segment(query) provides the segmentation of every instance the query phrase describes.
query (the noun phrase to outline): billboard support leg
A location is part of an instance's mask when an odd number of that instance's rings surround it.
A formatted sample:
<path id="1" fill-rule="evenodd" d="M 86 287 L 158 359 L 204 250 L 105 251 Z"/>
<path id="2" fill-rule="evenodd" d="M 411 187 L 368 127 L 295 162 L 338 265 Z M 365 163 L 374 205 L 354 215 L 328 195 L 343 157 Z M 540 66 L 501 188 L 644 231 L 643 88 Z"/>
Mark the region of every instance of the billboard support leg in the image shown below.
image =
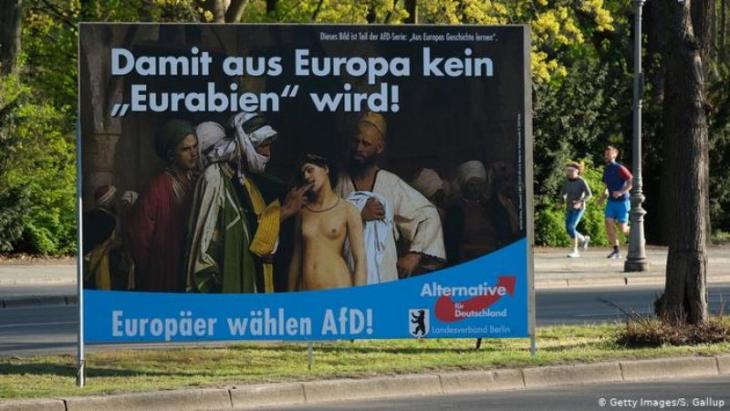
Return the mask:
<path id="1" fill-rule="evenodd" d="M 534 334 L 530 336 L 530 355 L 533 359 L 536 355 L 537 347 L 536 341 L 536 338 Z"/>
<path id="2" fill-rule="evenodd" d="M 308 342 L 308 356 L 307 354 L 308 360 L 308 370 L 310 370 L 311 372 L 313 361 L 313 344 L 312 342 Z"/>
<path id="3" fill-rule="evenodd" d="M 85 360 L 81 359 L 77 363 L 76 384 L 79 387 L 85 387 Z"/>
<path id="4" fill-rule="evenodd" d="M 77 283 L 78 313 L 77 356 L 77 364 L 76 385 L 80 387 L 85 387 L 85 363 L 84 330 L 84 321 L 83 312 L 84 308 L 83 289 L 83 238 L 82 215 L 83 210 L 82 197 L 82 176 L 81 157 L 82 153 L 81 146 L 81 130 L 80 121 L 77 119 L 76 128 L 76 138 L 77 148 L 76 152 L 77 194 Z"/>

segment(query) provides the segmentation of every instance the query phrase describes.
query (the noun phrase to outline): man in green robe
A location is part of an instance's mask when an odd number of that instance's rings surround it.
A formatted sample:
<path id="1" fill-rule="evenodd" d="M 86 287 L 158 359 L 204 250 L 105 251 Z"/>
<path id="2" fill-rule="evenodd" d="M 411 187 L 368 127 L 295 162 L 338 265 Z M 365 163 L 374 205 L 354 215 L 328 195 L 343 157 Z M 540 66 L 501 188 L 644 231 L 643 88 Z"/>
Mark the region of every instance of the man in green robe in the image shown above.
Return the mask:
<path id="1" fill-rule="evenodd" d="M 235 138 L 226 138 L 225 129 L 217 123 L 205 122 L 197 127 L 200 155 L 205 171 L 196 184 L 190 222 L 190 244 L 187 262 L 188 281 L 187 286 L 188 291 L 212 293 L 216 292 L 233 293 L 274 292 L 274 276 L 273 259 L 278 247 L 281 223 L 298 212 L 303 204 L 306 187 L 291 190 L 284 201 L 280 201 L 283 185 L 279 180 L 265 174 L 264 169 L 271 155 L 271 145 L 276 136 L 276 132 L 263 117 L 255 113 L 241 113 L 233 117 L 230 126 L 235 132 Z"/>

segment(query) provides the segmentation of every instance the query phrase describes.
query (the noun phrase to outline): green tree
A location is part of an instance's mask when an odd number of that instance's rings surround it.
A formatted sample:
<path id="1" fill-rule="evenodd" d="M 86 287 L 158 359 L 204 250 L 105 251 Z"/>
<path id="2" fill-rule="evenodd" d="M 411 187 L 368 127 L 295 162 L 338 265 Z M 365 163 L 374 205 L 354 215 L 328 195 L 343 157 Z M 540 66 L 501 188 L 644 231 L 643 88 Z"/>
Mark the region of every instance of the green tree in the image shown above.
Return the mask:
<path id="1" fill-rule="evenodd" d="M 6 236 L 0 244 L 0 248 L 10 252 L 9 243 L 14 243 L 13 251 L 21 251 L 56 254 L 72 251 L 75 243 L 74 183 L 75 175 L 73 152 L 73 139 L 62 132 L 66 118 L 49 103 L 37 103 L 30 87 L 20 84 L 14 76 L 0 79 L 0 107 L 8 108 L 0 121 L 0 213 L 3 217 L 0 221 L 0 229 Z"/>
<path id="2" fill-rule="evenodd" d="M 7 119 L 26 118 L 54 129 L 42 133 L 25 129 L 23 139 L 14 131 L 1 144 L 11 145 L 24 141 L 17 149 L 38 155 L 24 139 L 53 146 L 60 150 L 55 156 L 68 162 L 66 169 L 73 168 L 73 145 L 76 114 L 77 45 L 77 23 L 81 21 L 203 22 L 311 22 L 357 24 L 401 24 L 415 21 L 428 24 L 528 24 L 532 32 L 532 62 L 535 110 L 535 167 L 538 220 L 540 213 L 548 212 L 556 196 L 562 176 L 562 166 L 567 159 L 588 158 L 600 165 L 600 148 L 608 142 L 622 147 L 630 134 L 630 68 L 631 3 L 623 0 L 368 0 L 361 1 L 301 0 L 110 0 L 24 0 L 17 82 L 22 91 L 25 112 L 18 111 L 20 106 L 10 106 Z M 719 63 L 727 64 L 726 40 L 727 20 L 720 11 L 726 12 L 730 2 L 719 0 L 715 29 L 713 63 L 707 74 L 709 89 L 711 164 L 715 165 L 711 175 L 711 212 L 717 227 L 730 227 L 730 179 L 724 163 L 728 153 L 727 105 L 727 69 Z M 654 194 L 664 159 L 661 103 L 648 107 L 645 125 L 647 136 L 646 158 L 648 226 L 658 227 L 659 196 Z M 23 238 L 30 238 L 29 233 L 56 233 L 49 227 L 62 219 L 29 213 L 36 216 L 24 223 Z M 10 194 L 9 187 L 0 198 L 0 204 L 21 204 L 20 191 Z M 55 215 L 73 215 L 73 201 L 58 202 L 46 201 L 67 208 Z M 18 168 L 42 181 L 41 170 Z M 59 191 L 73 198 L 73 180 L 67 180 L 69 186 Z M 664 88 L 649 86 L 648 93 L 657 92 Z M 662 65 L 657 54 L 649 63 Z M 33 240 L 16 244 L 28 249 Z M 44 186 L 35 191 L 49 193 L 53 191 Z M 33 202 L 46 205 L 36 197 Z M 0 125 L 6 131 L 10 126 Z"/>

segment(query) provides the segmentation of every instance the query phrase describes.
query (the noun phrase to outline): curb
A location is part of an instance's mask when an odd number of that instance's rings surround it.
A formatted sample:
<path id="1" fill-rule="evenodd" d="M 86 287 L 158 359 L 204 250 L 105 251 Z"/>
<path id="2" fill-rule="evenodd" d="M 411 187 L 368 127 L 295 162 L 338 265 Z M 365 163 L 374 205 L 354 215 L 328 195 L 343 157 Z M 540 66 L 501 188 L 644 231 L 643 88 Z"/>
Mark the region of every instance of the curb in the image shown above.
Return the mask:
<path id="1" fill-rule="evenodd" d="M 547 279 L 543 280 L 535 279 L 535 288 L 539 290 L 544 289 L 574 288 L 613 287 L 627 286 L 648 285 L 665 285 L 665 275 L 643 275 L 627 276 L 623 274 L 615 274 L 617 275 L 589 278 L 577 278 Z M 707 277 L 707 284 L 730 283 L 730 275 L 718 275 L 716 276 Z"/>
<path id="2" fill-rule="evenodd" d="M 387 377 L 379 377 L 363 379 L 328 380 L 303 383 L 305 400 L 309 403 L 318 403 L 330 401 L 350 400 L 383 397 L 389 397 L 409 395 L 415 396 L 441 394 L 442 390 L 439 376 L 435 374 L 424 374 L 420 375 L 410 375 Z"/>
<path id="3" fill-rule="evenodd" d="M 63 400 L 66 405 L 65 411 L 80 411 L 147 410 L 152 409 L 156 410 L 175 411 L 209 409 L 232 409 L 232 404 L 228 389 L 189 389 L 185 390 L 165 391 L 144 393 L 103 396 L 73 397 Z"/>
<path id="4" fill-rule="evenodd" d="M 102 410 L 106 411 L 125 410 L 164 410 L 179 411 L 199 409 L 247 409 L 269 406 L 316 404 L 327 402 L 395 397 L 445 395 L 459 393 L 533 389 L 558 386 L 671 379 L 681 377 L 699 377 L 723 375 L 730 375 L 730 354 L 711 357 L 684 357 L 660 359 L 618 361 L 590 364 L 564 365 L 497 370 L 454 372 L 378 377 L 363 379 L 340 379 L 293 383 L 280 383 L 237 386 L 215 389 L 192 389 L 102 396 L 72 397 L 56 399 L 0 401 L 0 411 L 48 410 L 53 411 Z"/>
<path id="5" fill-rule="evenodd" d="M 491 391 L 501 391 L 521 389 L 524 388 L 524 379 L 522 370 L 518 369 L 503 369 L 505 370 L 483 371 L 472 371 L 445 373 L 439 375 L 441 382 L 442 389 L 444 394 L 451 394 L 468 392 Z"/>
<path id="6" fill-rule="evenodd" d="M 66 405 L 64 401 L 59 399 L 55 400 L 47 399 L 41 400 L 31 400 L 5 401 L 0 401 L 0 411 L 29 411 L 31 410 L 36 411 L 66 411 Z"/>
<path id="7" fill-rule="evenodd" d="M 622 382 L 621 368 L 619 362 L 613 362 L 609 363 L 583 364 L 564 366 L 550 366 L 535 368 L 528 368 L 523 370 L 525 388 L 538 388 L 556 385 L 556 381 L 561 385 L 575 385 L 595 383 L 618 382 Z"/>
<path id="8" fill-rule="evenodd" d="M 27 296 L 7 297 L 0 299 L 0 308 L 20 308 L 29 306 L 48 305 L 78 305 L 78 297 L 75 295 L 29 295 Z"/>
<path id="9" fill-rule="evenodd" d="M 229 390 L 231 401 L 231 408 L 238 409 L 247 407 L 252 408 L 256 407 L 273 406 L 298 405 L 306 403 L 304 388 L 303 383 L 280 383 L 276 384 L 247 385 L 239 387 L 233 387 Z"/>
<path id="10" fill-rule="evenodd" d="M 625 381 L 633 381 L 662 378 L 663 376 L 670 375 L 674 377 L 694 377 L 707 375 L 708 371 L 714 369 L 714 373 L 709 373 L 712 375 L 719 375 L 718 365 L 718 359 L 715 357 L 690 357 L 688 358 L 678 358 L 659 360 L 646 360 L 639 363 L 632 361 L 620 362 L 623 379 Z"/>
<path id="11" fill-rule="evenodd" d="M 718 371 L 720 375 L 730 375 L 730 355 L 727 355 L 723 356 L 718 356 L 716 357 L 718 365 Z"/>
<path id="12" fill-rule="evenodd" d="M 54 286 L 75 285 L 76 283 L 76 274 L 71 279 L 61 278 L 53 278 L 49 279 L 45 278 L 37 278 L 17 280 L 12 280 L 0 278 L 0 287 L 24 286 L 41 285 L 56 285 Z"/>

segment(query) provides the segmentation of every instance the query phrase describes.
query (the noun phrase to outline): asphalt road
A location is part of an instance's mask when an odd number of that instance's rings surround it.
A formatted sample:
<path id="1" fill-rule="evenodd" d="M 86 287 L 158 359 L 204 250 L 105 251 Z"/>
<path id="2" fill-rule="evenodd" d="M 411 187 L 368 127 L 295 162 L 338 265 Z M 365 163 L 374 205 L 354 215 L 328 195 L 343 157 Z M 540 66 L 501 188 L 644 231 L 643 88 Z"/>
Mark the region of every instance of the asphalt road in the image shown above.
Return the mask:
<path id="1" fill-rule="evenodd" d="M 601 288 L 554 289 L 538 290 L 536 296 L 537 318 L 537 326 L 543 326 L 561 324 L 579 324 L 622 320 L 627 316 L 622 312 L 646 315 L 653 313 L 653 303 L 661 294 L 663 286 L 637 286 Z M 730 303 L 730 284 L 726 283 L 708 285 L 710 312 L 717 315 L 723 308 L 723 304 Z M 730 315 L 730 305 L 723 312 Z"/>
<path id="2" fill-rule="evenodd" d="M 469 411 L 496 410 L 504 411 L 515 410 L 552 411 L 556 410 L 571 411 L 632 409 L 637 410 L 683 409 L 692 410 L 730 410 L 730 376 L 695 379 L 683 379 L 655 382 L 650 382 L 568 386 L 543 389 L 471 394 L 415 397 L 360 401 L 348 401 L 344 403 L 327 403 L 285 408 L 276 407 L 280 410 L 381 410 L 412 411 L 449 410 Z"/>
<path id="3" fill-rule="evenodd" d="M 652 313 L 651 305 L 660 292 L 660 286 L 630 286 L 632 287 L 539 290 L 537 294 L 537 326 L 561 324 L 579 324 L 622 320 L 623 316 L 621 310 L 643 314 Z M 44 306 L 0 309 L 0 356 L 45 354 L 46 353 L 75 353 L 77 318 L 77 306 L 58 306 L 46 305 Z M 712 313 L 718 313 L 722 306 L 723 301 L 730 301 L 730 284 L 711 284 L 709 288 L 710 294 L 709 302 Z"/>

